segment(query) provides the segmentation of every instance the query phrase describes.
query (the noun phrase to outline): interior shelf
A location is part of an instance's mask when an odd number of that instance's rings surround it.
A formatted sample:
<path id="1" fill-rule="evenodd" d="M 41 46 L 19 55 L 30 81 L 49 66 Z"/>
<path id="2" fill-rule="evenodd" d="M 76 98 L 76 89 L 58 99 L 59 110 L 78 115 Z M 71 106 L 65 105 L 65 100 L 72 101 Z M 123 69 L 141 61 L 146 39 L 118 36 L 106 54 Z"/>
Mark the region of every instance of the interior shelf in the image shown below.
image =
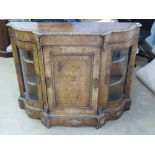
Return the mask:
<path id="1" fill-rule="evenodd" d="M 120 75 L 116 76 L 111 76 L 109 80 L 109 84 L 110 86 L 118 84 L 122 82 L 123 80 L 122 76 Z"/>
<path id="2" fill-rule="evenodd" d="M 120 99 L 122 97 L 124 93 L 123 92 L 124 88 L 124 84 L 125 80 L 121 79 L 120 81 L 115 83 L 114 85 L 114 83 L 111 85 L 109 85 L 109 90 L 108 88 L 109 93 L 108 100 L 110 102 Z"/>
<path id="3" fill-rule="evenodd" d="M 125 75 L 127 63 L 128 58 L 126 57 L 122 57 L 121 59 L 114 61 L 111 63 L 110 78 L 110 83 L 114 83 L 121 80 L 121 77 L 122 79 Z"/>
<path id="4" fill-rule="evenodd" d="M 27 79 L 27 84 L 35 86 L 37 85 L 37 83 L 33 81 L 28 81 Z"/>
<path id="5" fill-rule="evenodd" d="M 34 64 L 34 61 L 26 58 L 24 56 L 23 59 L 24 62 Z"/>
<path id="6" fill-rule="evenodd" d="M 26 82 L 27 81 L 28 84 L 35 85 L 37 84 L 37 81 L 35 76 L 27 76 L 26 80 L 27 78 Z"/>
<path id="7" fill-rule="evenodd" d="M 126 57 L 124 57 L 126 56 L 122 57 L 119 59 L 112 61 L 112 64 L 121 63 L 125 61 Z"/>

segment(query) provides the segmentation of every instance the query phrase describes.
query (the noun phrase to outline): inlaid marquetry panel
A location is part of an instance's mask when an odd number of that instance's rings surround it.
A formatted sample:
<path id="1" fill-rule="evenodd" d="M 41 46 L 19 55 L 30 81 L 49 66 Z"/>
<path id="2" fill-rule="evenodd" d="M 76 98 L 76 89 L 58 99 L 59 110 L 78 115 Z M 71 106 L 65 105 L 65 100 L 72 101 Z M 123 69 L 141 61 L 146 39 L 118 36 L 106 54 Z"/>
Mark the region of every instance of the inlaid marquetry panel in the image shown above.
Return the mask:
<path id="1" fill-rule="evenodd" d="M 55 101 L 56 105 L 61 106 L 86 106 L 86 107 L 91 103 L 90 94 L 91 89 L 92 73 L 91 69 L 92 67 L 92 57 L 89 53 L 89 55 L 75 55 L 71 54 L 67 55 L 58 55 L 54 54 L 53 56 L 52 54 L 53 64 L 54 81 L 55 89 Z"/>

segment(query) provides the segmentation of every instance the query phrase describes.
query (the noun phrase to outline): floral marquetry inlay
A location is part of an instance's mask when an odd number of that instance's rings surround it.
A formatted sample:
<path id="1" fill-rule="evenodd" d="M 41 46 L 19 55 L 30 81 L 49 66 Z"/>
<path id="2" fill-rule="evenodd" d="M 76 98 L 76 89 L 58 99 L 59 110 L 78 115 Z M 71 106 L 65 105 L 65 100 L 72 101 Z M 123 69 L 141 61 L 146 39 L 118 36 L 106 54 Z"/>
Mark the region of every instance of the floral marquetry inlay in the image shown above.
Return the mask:
<path id="1" fill-rule="evenodd" d="M 53 56 L 53 67 L 55 80 L 54 81 L 56 97 L 56 104 L 58 104 L 60 106 L 66 106 L 64 105 L 71 106 L 88 106 L 89 103 L 90 93 L 89 91 L 91 78 L 91 69 L 90 67 L 92 62 L 91 61 L 91 57 L 89 56 L 74 56 L 70 55 L 68 56 L 64 56 L 58 55 L 60 56 Z"/>

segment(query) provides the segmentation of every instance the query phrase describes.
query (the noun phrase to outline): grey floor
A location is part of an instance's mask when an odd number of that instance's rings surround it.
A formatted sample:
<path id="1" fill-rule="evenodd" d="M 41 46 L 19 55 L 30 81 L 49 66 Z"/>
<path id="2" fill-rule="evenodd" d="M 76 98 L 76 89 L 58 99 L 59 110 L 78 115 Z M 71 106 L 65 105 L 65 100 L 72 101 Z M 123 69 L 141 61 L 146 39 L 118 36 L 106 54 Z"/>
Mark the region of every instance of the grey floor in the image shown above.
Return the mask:
<path id="1" fill-rule="evenodd" d="M 59 126 L 55 126 L 48 129 L 44 126 L 43 126 L 39 120 L 31 119 L 26 115 L 25 111 L 20 109 L 18 105 L 18 101 L 17 101 L 19 94 L 14 65 L 12 58 L 0 58 L 0 134 L 79 134 L 120 134 L 155 134 L 155 95 L 152 93 L 136 78 L 135 73 L 138 69 L 145 65 L 146 63 L 144 59 L 138 58 L 137 66 L 134 72 L 132 87 L 131 94 L 132 103 L 131 110 L 124 113 L 119 119 L 112 121 L 108 121 L 104 126 L 99 129 L 92 127 L 80 127 L 76 128 Z"/>

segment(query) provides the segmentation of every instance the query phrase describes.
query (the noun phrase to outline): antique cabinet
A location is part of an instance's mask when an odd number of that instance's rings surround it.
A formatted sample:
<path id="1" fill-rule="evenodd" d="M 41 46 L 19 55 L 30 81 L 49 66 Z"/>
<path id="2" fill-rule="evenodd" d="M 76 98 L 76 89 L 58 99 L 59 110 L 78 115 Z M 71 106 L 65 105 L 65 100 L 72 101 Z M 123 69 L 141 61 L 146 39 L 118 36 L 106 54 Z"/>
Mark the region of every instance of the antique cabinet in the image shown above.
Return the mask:
<path id="1" fill-rule="evenodd" d="M 137 47 L 140 24 L 136 23 L 52 23 L 33 23 L 29 22 L 25 23 L 21 22 L 19 23 L 9 23 L 8 25 L 9 33 L 13 49 L 14 60 L 16 69 L 20 92 L 19 103 L 20 107 L 25 110 L 30 117 L 41 119 L 42 123 L 49 127 L 55 125 L 75 126 L 90 125 L 95 126 L 98 128 L 104 124 L 108 120 L 118 118 L 124 110 L 129 110 L 131 102 L 130 97 L 130 89 Z"/>

